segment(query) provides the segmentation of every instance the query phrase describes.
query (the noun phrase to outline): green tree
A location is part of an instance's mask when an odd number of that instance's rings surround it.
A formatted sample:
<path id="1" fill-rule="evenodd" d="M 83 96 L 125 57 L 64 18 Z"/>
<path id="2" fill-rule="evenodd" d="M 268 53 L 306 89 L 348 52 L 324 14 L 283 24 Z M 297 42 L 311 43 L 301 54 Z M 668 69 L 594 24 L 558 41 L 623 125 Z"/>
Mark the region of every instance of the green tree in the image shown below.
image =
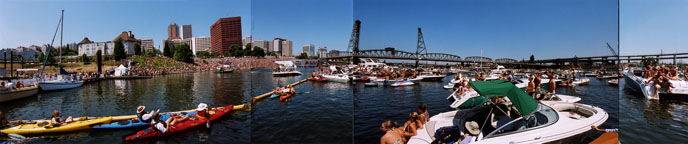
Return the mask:
<path id="1" fill-rule="evenodd" d="M 173 58 L 176 60 L 188 63 L 192 63 L 193 61 L 193 56 L 192 51 L 189 46 L 188 44 L 181 44 L 175 46 L 175 50 Z"/>
<path id="2" fill-rule="evenodd" d="M 197 52 L 196 53 L 196 57 L 203 57 L 204 56 L 209 57 L 210 55 L 210 53 L 206 51 L 199 51 Z"/>
<path id="3" fill-rule="evenodd" d="M 306 53 L 304 52 L 302 52 L 302 53 L 294 58 L 299 59 L 308 59 L 308 57 Z"/>
<path id="4" fill-rule="evenodd" d="M 265 53 L 263 49 L 257 46 L 254 46 L 252 51 L 251 52 L 251 56 L 258 57 L 264 57 L 265 55 Z"/>
<path id="5" fill-rule="evenodd" d="M 86 63 L 90 61 L 87 56 L 86 54 L 82 54 L 81 59 L 82 62 Z"/>
<path id="6" fill-rule="evenodd" d="M 231 45 L 230 48 L 229 53 L 230 51 L 230 56 L 235 57 L 242 57 L 243 55 L 243 50 L 241 46 L 239 45 Z"/>
<path id="7" fill-rule="evenodd" d="M 48 57 L 47 64 L 49 65 L 53 65 L 55 64 L 57 60 L 55 56 L 55 53 L 51 52 L 49 55 L 51 56 Z M 38 59 L 40 62 L 44 62 L 46 59 L 46 55 L 45 55 L 42 53 L 41 53 Z"/>
<path id="8" fill-rule="evenodd" d="M 122 59 L 126 59 L 126 54 L 124 48 L 124 46 L 122 38 L 119 38 L 119 39 L 115 41 L 115 43 L 113 55 L 116 61 L 118 61 Z"/>
<path id="9" fill-rule="evenodd" d="M 529 59 L 529 63 L 534 63 L 535 60 L 534 55 L 531 55 Z"/>
<path id="10" fill-rule="evenodd" d="M 162 52 L 165 57 L 172 57 L 171 47 L 170 49 L 169 44 L 169 42 L 168 44 L 165 40 L 165 44 L 166 43 L 164 47 L 163 52 Z"/>
<path id="11" fill-rule="evenodd" d="M 135 56 L 136 55 L 142 55 L 142 50 L 141 46 L 139 42 L 135 42 L 134 45 Z"/>

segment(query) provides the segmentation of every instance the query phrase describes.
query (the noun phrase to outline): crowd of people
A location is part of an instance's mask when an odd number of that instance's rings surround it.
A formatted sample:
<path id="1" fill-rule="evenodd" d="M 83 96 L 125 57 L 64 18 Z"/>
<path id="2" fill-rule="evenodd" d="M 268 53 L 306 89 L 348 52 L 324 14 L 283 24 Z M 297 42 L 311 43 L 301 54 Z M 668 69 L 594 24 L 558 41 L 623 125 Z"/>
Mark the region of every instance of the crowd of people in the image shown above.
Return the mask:
<path id="1" fill-rule="evenodd" d="M 670 81 L 671 80 L 680 80 L 679 73 L 676 67 L 672 65 L 672 66 L 668 67 L 664 65 L 658 66 L 653 67 L 652 65 L 648 65 L 645 69 L 645 70 L 642 76 L 643 79 L 646 79 L 645 83 L 650 86 L 654 87 L 654 90 L 652 94 L 652 97 L 657 98 L 660 89 L 664 89 L 666 93 L 670 94 L 672 93 L 671 89 L 674 88 L 674 87 Z M 688 76 L 684 75 L 686 80 L 688 80 Z M 688 68 L 687 66 L 685 72 L 688 72 Z"/>
<path id="2" fill-rule="evenodd" d="M 417 111 L 409 113 L 409 119 L 403 123 L 400 127 L 397 123 L 390 120 L 383 122 L 380 129 L 384 134 L 381 138 L 380 141 L 381 144 L 402 144 L 407 142 L 413 136 L 417 135 L 419 130 L 424 128 L 423 125 L 429 121 L 429 114 L 427 110 L 427 104 L 423 104 L 418 107 Z"/>

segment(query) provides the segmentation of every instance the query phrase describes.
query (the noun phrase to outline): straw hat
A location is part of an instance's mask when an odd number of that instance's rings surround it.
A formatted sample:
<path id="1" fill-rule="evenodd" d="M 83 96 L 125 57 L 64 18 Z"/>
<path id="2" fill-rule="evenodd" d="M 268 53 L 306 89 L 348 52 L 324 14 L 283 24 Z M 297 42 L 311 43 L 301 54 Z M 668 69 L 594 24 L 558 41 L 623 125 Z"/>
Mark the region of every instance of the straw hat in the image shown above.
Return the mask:
<path id="1" fill-rule="evenodd" d="M 470 121 L 465 123 L 465 128 L 468 132 L 469 133 L 472 135 L 478 135 L 480 133 L 480 129 L 478 123 L 474 121 Z"/>
<path id="2" fill-rule="evenodd" d="M 197 109 L 197 111 L 201 111 L 207 108 L 207 104 L 203 103 L 200 103 L 197 107 L 196 111 Z"/>
<path id="3" fill-rule="evenodd" d="M 137 113 L 142 113 L 145 109 L 147 107 L 143 106 L 138 106 L 137 111 Z"/>

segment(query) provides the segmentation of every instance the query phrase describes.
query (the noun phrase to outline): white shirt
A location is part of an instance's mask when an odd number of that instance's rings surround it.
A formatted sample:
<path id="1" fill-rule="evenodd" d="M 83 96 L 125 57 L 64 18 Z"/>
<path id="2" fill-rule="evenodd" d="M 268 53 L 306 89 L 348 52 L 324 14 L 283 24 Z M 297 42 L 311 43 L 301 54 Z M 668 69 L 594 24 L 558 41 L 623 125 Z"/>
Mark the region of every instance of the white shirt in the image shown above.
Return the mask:
<path id="1" fill-rule="evenodd" d="M 155 122 L 151 122 L 154 123 L 154 127 L 159 130 L 163 132 L 165 132 L 166 128 L 165 127 L 162 123 L 159 123 L 155 124 Z"/>
<path id="2" fill-rule="evenodd" d="M 149 113 L 147 114 L 142 115 L 142 120 L 147 120 L 145 121 L 151 120 L 152 114 Z"/>

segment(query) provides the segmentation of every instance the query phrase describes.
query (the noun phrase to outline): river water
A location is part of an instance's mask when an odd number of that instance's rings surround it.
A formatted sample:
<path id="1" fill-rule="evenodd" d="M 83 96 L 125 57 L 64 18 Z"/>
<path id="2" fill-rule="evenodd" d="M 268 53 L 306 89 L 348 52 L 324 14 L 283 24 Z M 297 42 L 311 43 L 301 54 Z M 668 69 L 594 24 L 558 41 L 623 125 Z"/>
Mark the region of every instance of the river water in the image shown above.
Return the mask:
<path id="1" fill-rule="evenodd" d="M 367 87 L 358 83 L 354 89 L 354 126 L 355 133 L 354 137 L 356 143 L 379 143 L 380 138 L 383 134 L 380 130 L 380 124 L 387 120 L 395 121 L 401 124 L 407 120 L 409 113 L 416 111 L 418 105 L 423 104 L 428 104 L 428 110 L 431 116 L 444 112 L 453 110 L 449 107 L 450 102 L 446 99 L 452 92 L 442 87 L 450 81 L 453 76 L 448 76 L 441 82 L 422 82 L 413 86 L 401 87 Z M 601 107 L 610 115 L 608 119 L 600 128 L 618 128 L 618 109 L 617 100 L 618 90 L 617 86 L 609 86 L 606 81 L 597 80 L 596 78 L 590 78 L 591 80 L 588 85 L 583 85 L 572 88 L 568 87 L 563 87 L 557 88 L 556 92 L 560 94 L 573 95 L 581 97 L 581 103 Z M 562 141 L 565 143 L 588 143 L 601 135 L 601 132 L 590 132 Z"/>
<path id="2" fill-rule="evenodd" d="M 270 91 L 276 86 L 281 86 L 301 80 L 308 76 L 279 77 L 273 78 L 270 69 L 259 69 L 250 71 L 247 70 L 224 74 L 217 74 L 210 72 L 189 73 L 158 76 L 151 79 L 131 80 L 109 80 L 86 84 L 80 88 L 51 92 L 43 92 L 37 96 L 9 102 L 1 103 L 0 109 L 10 120 L 27 119 L 44 119 L 49 118 L 53 110 L 59 110 L 63 116 L 103 116 L 130 115 L 135 114 L 137 105 L 147 105 L 147 110 L 156 109 L 163 111 L 173 111 L 193 109 L 201 102 L 214 106 L 236 105 L 250 102 L 250 98 Z M 352 143 L 352 117 L 351 90 L 348 84 L 330 83 L 305 83 L 296 87 L 297 95 L 286 103 L 280 103 L 275 99 L 258 102 L 250 112 L 242 112 L 234 113 L 213 124 L 211 129 L 196 129 L 169 137 L 145 142 L 196 143 L 202 142 L 213 143 L 251 143 L 302 142 L 319 142 Z M 29 143 L 124 143 L 123 137 L 133 133 L 141 129 L 106 130 L 104 131 L 90 130 L 68 133 L 35 136 L 30 138 Z M 299 69 L 303 72 L 311 71 L 315 69 Z M 207 135 L 207 139 L 201 138 Z"/>
<path id="3" fill-rule="evenodd" d="M 679 99 L 668 97 L 660 97 L 660 100 L 649 100 L 643 97 L 641 93 L 636 92 L 629 87 L 624 85 L 626 83 L 622 78 L 619 82 L 620 86 L 619 106 L 623 112 L 620 116 L 621 118 L 620 139 L 622 142 L 643 143 L 679 143 L 688 141 L 688 123 L 685 122 L 688 120 L 688 102 L 684 99 Z"/>

